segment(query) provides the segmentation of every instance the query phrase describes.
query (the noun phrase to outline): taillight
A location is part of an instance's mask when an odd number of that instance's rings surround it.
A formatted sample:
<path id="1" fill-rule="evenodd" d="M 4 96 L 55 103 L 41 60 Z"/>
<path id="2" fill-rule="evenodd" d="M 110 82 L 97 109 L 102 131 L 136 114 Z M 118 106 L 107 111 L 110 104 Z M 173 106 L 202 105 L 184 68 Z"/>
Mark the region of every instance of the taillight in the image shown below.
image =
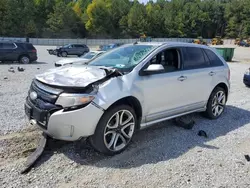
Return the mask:
<path id="1" fill-rule="evenodd" d="M 36 53 L 38 51 L 36 49 L 32 49 L 32 52 Z"/>
<path id="2" fill-rule="evenodd" d="M 230 69 L 228 69 L 228 80 L 230 80 Z"/>

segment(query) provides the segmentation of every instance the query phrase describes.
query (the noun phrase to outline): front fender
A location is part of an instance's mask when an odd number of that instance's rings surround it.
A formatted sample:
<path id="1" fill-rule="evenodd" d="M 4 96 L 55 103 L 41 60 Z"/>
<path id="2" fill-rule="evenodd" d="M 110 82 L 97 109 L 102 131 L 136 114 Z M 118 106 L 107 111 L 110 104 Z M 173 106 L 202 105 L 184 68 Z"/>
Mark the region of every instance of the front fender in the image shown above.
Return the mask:
<path id="1" fill-rule="evenodd" d="M 132 79 L 125 76 L 120 76 L 122 77 L 114 77 L 107 81 L 99 85 L 99 89 L 93 102 L 94 102 L 98 105 L 105 110 L 107 109 L 113 104 L 117 101 L 123 98 L 131 96 L 137 98 L 143 109 L 143 94 L 141 90 L 133 84 L 130 79 Z"/>

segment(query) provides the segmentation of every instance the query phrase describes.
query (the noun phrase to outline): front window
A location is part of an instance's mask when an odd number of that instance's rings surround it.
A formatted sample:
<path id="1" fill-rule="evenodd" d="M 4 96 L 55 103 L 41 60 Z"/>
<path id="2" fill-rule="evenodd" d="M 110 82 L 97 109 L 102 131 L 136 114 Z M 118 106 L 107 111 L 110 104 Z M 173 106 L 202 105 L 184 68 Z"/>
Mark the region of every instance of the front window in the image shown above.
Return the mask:
<path id="1" fill-rule="evenodd" d="M 116 68 L 121 71 L 126 70 L 131 70 L 144 58 L 154 49 L 156 48 L 156 46 L 150 45 L 130 45 L 128 46 L 124 46 L 116 48 L 96 58 L 89 63 L 89 65 L 96 66 L 100 66 L 111 67 Z"/>
<path id="2" fill-rule="evenodd" d="M 85 54 L 80 57 L 86 59 L 91 59 L 97 54 L 94 52 L 89 52 Z"/>

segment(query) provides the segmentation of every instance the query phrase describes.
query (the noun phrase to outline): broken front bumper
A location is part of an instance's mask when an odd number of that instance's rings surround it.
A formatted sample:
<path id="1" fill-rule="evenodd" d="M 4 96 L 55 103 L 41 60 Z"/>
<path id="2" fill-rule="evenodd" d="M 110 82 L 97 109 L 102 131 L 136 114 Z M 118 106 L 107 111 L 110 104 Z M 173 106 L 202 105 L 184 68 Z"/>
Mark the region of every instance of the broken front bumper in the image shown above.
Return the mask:
<path id="1" fill-rule="evenodd" d="M 85 107 L 76 110 L 66 111 L 63 109 L 58 110 L 52 113 L 50 111 L 38 109 L 38 108 L 27 100 L 25 106 L 25 111 L 28 118 L 30 124 L 38 126 L 40 129 L 51 137 L 55 139 L 70 141 L 78 140 L 83 137 L 87 137 L 93 135 L 96 127 L 103 113 L 102 109 L 100 109 L 90 103 L 90 104 Z"/>

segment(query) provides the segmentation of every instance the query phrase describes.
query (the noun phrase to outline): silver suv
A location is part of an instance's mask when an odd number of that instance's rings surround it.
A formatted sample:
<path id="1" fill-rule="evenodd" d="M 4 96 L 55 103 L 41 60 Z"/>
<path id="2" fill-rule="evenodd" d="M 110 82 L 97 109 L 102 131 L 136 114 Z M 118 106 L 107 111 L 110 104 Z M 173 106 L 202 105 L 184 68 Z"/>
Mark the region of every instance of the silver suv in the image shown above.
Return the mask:
<path id="1" fill-rule="evenodd" d="M 90 61 L 88 65 L 81 64 L 55 68 L 35 77 L 31 85 L 25 105 L 25 110 L 30 123 L 39 126 L 48 136 L 61 140 L 74 141 L 83 138 L 88 138 L 93 147 L 98 151 L 108 155 L 113 155 L 122 151 L 127 147 L 136 131 L 159 122 L 194 112 L 201 112 L 211 119 L 216 119 L 223 113 L 229 92 L 230 84 L 230 70 L 223 58 L 212 48 L 206 46 L 184 43 L 137 43 L 125 45 L 114 49 Z"/>

